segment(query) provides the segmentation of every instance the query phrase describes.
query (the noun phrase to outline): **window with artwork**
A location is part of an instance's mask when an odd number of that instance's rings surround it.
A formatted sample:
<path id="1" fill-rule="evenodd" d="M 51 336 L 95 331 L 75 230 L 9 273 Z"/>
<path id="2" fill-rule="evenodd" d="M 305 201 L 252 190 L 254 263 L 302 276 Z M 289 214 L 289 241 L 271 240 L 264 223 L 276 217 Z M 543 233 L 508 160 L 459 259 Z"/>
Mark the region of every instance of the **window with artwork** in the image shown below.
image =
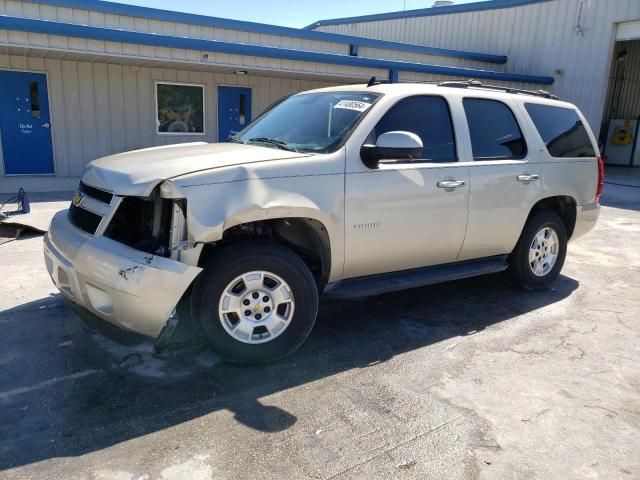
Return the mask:
<path id="1" fill-rule="evenodd" d="M 195 85 L 168 83 L 156 83 L 157 115 L 157 133 L 162 134 L 204 134 L 204 87 L 200 85 Z"/>

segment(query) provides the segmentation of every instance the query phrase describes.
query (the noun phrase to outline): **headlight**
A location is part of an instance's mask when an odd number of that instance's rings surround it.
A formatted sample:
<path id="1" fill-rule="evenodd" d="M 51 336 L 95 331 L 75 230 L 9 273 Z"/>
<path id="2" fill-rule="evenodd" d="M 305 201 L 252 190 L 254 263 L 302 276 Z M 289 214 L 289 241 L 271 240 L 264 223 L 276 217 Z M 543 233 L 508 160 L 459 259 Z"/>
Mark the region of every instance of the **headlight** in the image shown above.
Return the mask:
<path id="1" fill-rule="evenodd" d="M 161 184 L 159 189 L 161 198 L 168 199 L 180 199 L 185 197 L 179 190 L 174 183 L 170 180 L 166 180 Z"/>

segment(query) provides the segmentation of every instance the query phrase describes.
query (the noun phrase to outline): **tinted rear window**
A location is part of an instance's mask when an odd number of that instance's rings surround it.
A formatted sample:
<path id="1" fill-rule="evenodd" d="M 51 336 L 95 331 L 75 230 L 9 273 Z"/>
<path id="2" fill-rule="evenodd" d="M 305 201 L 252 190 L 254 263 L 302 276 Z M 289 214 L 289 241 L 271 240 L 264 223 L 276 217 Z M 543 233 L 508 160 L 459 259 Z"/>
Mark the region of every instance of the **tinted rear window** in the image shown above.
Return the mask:
<path id="1" fill-rule="evenodd" d="M 546 105 L 527 103 L 525 107 L 542 138 L 550 154 L 554 157 L 595 157 L 596 154 L 586 129 L 575 110 L 570 108 L 566 108 Z"/>
<path id="2" fill-rule="evenodd" d="M 509 107 L 501 102 L 493 100 L 466 98 L 463 102 L 470 133 L 474 160 L 494 160 L 520 158 L 524 157 L 526 153 L 526 143 L 515 118 Z"/>

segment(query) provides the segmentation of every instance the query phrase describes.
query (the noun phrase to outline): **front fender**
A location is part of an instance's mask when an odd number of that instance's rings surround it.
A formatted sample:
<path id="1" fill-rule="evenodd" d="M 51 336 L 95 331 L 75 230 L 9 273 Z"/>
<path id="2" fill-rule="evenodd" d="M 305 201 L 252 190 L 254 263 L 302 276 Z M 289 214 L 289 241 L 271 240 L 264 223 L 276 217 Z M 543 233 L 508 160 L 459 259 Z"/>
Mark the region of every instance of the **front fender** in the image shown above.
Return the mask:
<path id="1" fill-rule="evenodd" d="M 245 223 L 283 218 L 306 218 L 318 221 L 325 227 L 331 244 L 331 269 L 328 281 L 333 281 L 341 276 L 344 257 L 344 244 L 342 232 L 344 224 L 344 179 L 342 174 L 274 178 L 253 178 L 235 182 L 194 186 L 183 188 L 187 198 L 187 212 L 189 239 L 191 243 L 209 243 L 219 241 L 227 229 Z"/>

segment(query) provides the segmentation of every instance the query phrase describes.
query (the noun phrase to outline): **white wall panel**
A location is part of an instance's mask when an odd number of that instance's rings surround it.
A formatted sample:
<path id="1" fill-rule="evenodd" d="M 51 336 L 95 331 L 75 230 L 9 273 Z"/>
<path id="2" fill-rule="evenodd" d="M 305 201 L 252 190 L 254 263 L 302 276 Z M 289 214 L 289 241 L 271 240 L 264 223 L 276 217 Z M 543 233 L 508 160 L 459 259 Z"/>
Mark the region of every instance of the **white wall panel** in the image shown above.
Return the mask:
<path id="1" fill-rule="evenodd" d="M 252 76 L 243 76 L 191 70 L 181 70 L 169 68 L 151 68 L 139 66 L 6 55 L 0 55 L 0 69 L 32 70 L 47 73 L 56 177 L 80 176 L 87 162 L 99 157 L 124 151 L 172 143 L 217 140 L 217 85 L 239 85 L 252 87 L 252 111 L 254 117 L 270 104 L 285 95 L 299 91 L 335 85 L 333 82 Z M 155 81 L 170 81 L 203 84 L 205 88 L 205 133 L 202 137 L 158 135 L 155 130 Z"/>
<path id="2" fill-rule="evenodd" d="M 564 99 L 577 104 L 586 115 L 594 130 L 599 130 L 604 108 L 612 51 L 618 23 L 640 20 L 640 0 L 555 0 L 547 2 L 510 8 L 348 24 L 321 26 L 315 30 L 447 48 L 476 51 L 494 54 L 506 54 L 509 58 L 505 72 L 553 76 L 556 69 L 561 71 L 552 87 L 546 87 Z M 579 15 L 583 35 L 576 31 Z"/>

